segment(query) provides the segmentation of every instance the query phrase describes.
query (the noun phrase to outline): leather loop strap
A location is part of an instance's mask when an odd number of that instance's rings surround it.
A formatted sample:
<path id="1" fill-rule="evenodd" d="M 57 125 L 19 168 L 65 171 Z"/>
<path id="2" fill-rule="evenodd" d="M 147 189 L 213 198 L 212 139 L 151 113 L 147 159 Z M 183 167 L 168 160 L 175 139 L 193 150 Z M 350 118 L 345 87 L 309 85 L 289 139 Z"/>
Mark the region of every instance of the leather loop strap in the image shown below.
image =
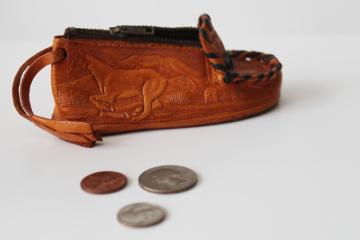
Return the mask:
<path id="1" fill-rule="evenodd" d="M 63 49 L 53 49 L 50 47 L 39 52 L 25 62 L 19 69 L 14 79 L 12 92 L 14 105 L 19 114 L 25 118 L 33 122 L 34 124 L 52 134 L 66 141 L 91 148 L 97 142 L 95 141 L 102 141 L 101 136 L 95 133 L 90 123 L 84 122 L 49 119 L 35 115 L 32 110 L 29 97 L 31 84 L 37 73 L 46 66 L 50 64 L 56 63 L 62 60 L 67 56 Z"/>

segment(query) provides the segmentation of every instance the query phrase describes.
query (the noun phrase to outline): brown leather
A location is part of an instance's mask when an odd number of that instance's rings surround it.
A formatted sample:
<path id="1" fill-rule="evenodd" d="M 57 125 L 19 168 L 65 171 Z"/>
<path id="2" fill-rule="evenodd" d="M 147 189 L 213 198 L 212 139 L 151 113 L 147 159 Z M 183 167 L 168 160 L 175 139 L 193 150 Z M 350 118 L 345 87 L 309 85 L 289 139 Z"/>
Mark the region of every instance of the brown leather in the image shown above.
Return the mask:
<path id="1" fill-rule="evenodd" d="M 97 140 L 101 140 L 101 138 L 94 133 L 91 124 L 83 122 L 49 119 L 34 115 L 31 106 L 29 96 L 30 88 L 33 78 L 40 70 L 46 66 L 60 61 L 65 58 L 65 52 L 61 49 L 54 50 L 50 47 L 41 51 L 28 60 L 21 66 L 16 75 L 14 80 L 12 94 L 13 92 L 13 99 L 15 107 L 19 114 L 31 121 L 39 127 L 60 138 L 67 141 L 89 147 L 93 146 Z"/>
<path id="2" fill-rule="evenodd" d="M 226 51 L 222 42 L 215 30 L 207 14 L 200 16 L 198 25 L 200 47 L 192 45 L 167 43 L 132 41 L 117 39 L 69 39 L 63 36 L 54 37 L 53 48 L 47 48 L 28 60 L 20 69 L 14 80 L 13 92 L 14 104 L 20 114 L 42 128 L 62 139 L 84 146 L 91 147 L 100 139 L 100 134 L 106 134 L 147 129 L 167 128 L 193 126 L 234 120 L 260 113 L 274 106 L 279 101 L 281 82 L 281 65 L 274 56 L 257 52 L 235 51 Z M 33 114 L 29 100 L 30 85 L 35 75 L 44 67 L 52 64 L 52 88 L 55 101 L 55 108 L 52 119 L 43 118 Z"/>
<path id="3" fill-rule="evenodd" d="M 208 58 L 209 62 L 212 64 L 226 65 L 226 51 L 224 46 L 219 36 L 214 28 L 210 18 L 209 15 L 205 14 L 199 17 L 198 25 L 199 33 L 199 39 L 203 50 L 205 54 L 212 54 L 216 56 Z M 223 78 L 224 76 L 224 72 L 220 70 L 215 70 L 217 74 L 221 75 L 218 77 Z"/>

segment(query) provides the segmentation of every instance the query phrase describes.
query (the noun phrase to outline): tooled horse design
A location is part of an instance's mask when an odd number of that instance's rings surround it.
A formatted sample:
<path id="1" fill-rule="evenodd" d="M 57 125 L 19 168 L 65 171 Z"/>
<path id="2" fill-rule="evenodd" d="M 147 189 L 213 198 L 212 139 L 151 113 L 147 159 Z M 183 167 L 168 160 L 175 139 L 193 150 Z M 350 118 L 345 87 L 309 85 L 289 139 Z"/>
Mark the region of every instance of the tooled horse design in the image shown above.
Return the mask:
<path id="1" fill-rule="evenodd" d="M 85 55 L 88 62 L 88 68 L 95 78 L 98 83 L 101 94 L 90 96 L 90 100 L 96 107 L 100 109 L 103 115 L 115 117 L 129 118 L 131 116 L 126 112 L 116 113 L 114 104 L 116 99 L 127 98 L 142 95 L 143 105 L 136 108 L 132 115 L 132 120 L 141 120 L 149 116 L 151 109 L 162 106 L 159 98 L 166 90 L 171 91 L 170 101 L 184 104 L 192 94 L 196 94 L 197 83 L 199 78 L 198 73 L 177 59 L 164 57 L 156 55 L 139 56 L 135 55 L 127 58 L 119 63 L 119 67 L 114 67 L 107 64 L 95 57 L 90 55 Z M 167 79 L 162 72 L 175 72 L 179 73 L 174 77 Z M 169 87 L 169 85 L 178 85 L 178 89 Z"/>

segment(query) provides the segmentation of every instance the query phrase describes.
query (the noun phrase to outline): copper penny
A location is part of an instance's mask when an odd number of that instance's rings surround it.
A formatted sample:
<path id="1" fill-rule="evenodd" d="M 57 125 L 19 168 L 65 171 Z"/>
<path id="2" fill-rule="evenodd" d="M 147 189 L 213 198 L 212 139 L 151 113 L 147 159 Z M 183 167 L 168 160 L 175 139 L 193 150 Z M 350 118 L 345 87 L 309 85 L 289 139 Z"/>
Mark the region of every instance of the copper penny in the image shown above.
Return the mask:
<path id="1" fill-rule="evenodd" d="M 125 186 L 127 182 L 127 177 L 122 174 L 117 172 L 109 171 L 103 171 L 101 172 L 97 172 L 89 175 L 84 178 L 81 182 L 81 187 L 84 191 L 95 194 L 103 194 L 115 192 L 120 190 Z"/>

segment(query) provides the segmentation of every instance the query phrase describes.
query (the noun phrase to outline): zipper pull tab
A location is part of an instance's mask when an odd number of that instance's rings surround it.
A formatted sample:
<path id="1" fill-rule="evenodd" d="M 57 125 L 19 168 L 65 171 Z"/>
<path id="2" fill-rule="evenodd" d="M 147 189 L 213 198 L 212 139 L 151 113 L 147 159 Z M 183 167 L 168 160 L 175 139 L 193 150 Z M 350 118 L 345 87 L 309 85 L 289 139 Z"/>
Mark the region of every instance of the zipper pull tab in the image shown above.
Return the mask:
<path id="1" fill-rule="evenodd" d="M 148 26 L 134 26 L 120 25 L 122 26 L 110 27 L 109 29 L 111 34 L 120 37 L 125 37 L 133 35 L 134 36 L 144 36 L 155 35 L 155 32 L 154 27 Z"/>

